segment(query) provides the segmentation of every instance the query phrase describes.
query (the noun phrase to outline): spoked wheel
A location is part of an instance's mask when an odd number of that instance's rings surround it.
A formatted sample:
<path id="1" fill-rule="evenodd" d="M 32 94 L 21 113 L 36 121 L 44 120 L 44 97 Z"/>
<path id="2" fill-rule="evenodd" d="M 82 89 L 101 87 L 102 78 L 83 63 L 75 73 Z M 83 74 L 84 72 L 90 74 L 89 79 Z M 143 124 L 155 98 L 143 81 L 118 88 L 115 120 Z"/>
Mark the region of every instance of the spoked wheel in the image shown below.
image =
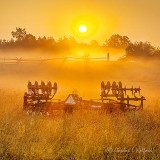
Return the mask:
<path id="1" fill-rule="evenodd" d="M 117 86 L 115 80 L 112 84 L 112 91 L 113 95 L 116 95 L 117 93 L 116 89 L 117 91 Z"/>
<path id="2" fill-rule="evenodd" d="M 54 95 L 55 93 L 56 95 L 58 87 L 56 81 L 53 86 Z"/>

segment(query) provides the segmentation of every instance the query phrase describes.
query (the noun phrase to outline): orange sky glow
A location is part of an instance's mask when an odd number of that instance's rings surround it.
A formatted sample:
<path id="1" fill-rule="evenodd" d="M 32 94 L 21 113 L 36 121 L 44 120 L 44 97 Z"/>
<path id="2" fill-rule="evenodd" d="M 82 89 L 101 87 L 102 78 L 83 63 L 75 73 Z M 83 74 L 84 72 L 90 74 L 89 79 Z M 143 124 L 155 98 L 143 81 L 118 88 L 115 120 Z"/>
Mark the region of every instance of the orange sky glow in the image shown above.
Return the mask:
<path id="1" fill-rule="evenodd" d="M 132 41 L 148 41 L 157 46 L 160 44 L 160 32 L 157 32 L 159 28 L 160 24 L 158 18 L 160 15 L 159 5 L 160 7 L 160 1 L 156 0 L 140 0 L 142 1 L 134 0 L 129 1 L 127 0 L 115 0 L 111 1 L 107 0 L 79 0 L 75 1 L 71 0 L 29 0 L 25 1 L 17 0 L 0 0 L 0 39 L 11 39 L 11 31 L 15 30 L 16 27 L 21 27 L 26 28 L 27 31 L 37 37 L 40 36 L 55 37 L 53 38 L 57 39 L 64 36 L 74 36 L 77 40 L 82 41 L 88 42 L 94 39 L 101 43 L 106 39 L 113 34 L 119 34 L 128 36 Z M 77 32 L 77 25 L 87 25 L 87 31 L 85 36 Z"/>

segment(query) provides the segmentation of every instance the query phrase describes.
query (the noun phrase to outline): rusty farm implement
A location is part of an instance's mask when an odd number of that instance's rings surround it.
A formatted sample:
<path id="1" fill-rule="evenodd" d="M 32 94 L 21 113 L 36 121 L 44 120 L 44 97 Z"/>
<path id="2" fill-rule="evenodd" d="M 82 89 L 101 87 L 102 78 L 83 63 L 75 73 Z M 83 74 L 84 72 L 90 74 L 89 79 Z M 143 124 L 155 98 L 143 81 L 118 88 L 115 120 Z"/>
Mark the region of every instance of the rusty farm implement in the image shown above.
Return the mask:
<path id="1" fill-rule="evenodd" d="M 76 94 L 69 94 L 66 99 L 62 101 L 58 99 L 53 98 L 57 92 L 58 87 L 56 81 L 53 85 L 50 81 L 46 84 L 42 81 L 39 85 L 37 81 L 33 84 L 30 82 L 28 82 L 28 92 L 25 92 L 24 96 L 24 100 L 23 109 L 29 111 L 34 112 L 47 113 L 52 114 L 54 110 L 62 110 L 71 112 L 76 109 L 97 109 L 104 110 L 109 113 L 118 111 L 123 112 L 134 110 L 134 111 L 143 110 L 144 103 L 145 97 L 140 95 L 141 89 L 140 87 L 133 87 L 133 86 L 129 88 L 125 86 L 123 86 L 121 82 L 116 83 L 115 81 L 112 83 L 108 81 L 107 83 L 101 82 L 101 98 L 96 100 L 84 100 Z"/>
<path id="2" fill-rule="evenodd" d="M 117 83 L 115 81 L 112 83 L 109 81 L 105 84 L 102 80 L 101 85 L 101 97 L 102 103 L 107 105 L 110 106 L 119 105 L 122 111 L 133 110 L 143 110 L 144 103 L 145 97 L 140 95 L 141 89 L 140 87 L 129 87 L 123 86 L 121 81 Z M 137 102 L 141 102 L 139 104 L 135 103 Z"/>
<path id="3" fill-rule="evenodd" d="M 40 85 L 36 80 L 34 84 L 33 84 L 30 82 L 28 82 L 28 92 L 25 92 L 24 97 L 24 104 L 23 106 L 24 110 L 31 111 L 48 112 L 49 107 L 52 101 L 53 104 L 54 97 L 57 92 L 58 87 L 56 82 L 52 85 L 53 84 L 49 81 L 46 85 L 42 80 Z"/>

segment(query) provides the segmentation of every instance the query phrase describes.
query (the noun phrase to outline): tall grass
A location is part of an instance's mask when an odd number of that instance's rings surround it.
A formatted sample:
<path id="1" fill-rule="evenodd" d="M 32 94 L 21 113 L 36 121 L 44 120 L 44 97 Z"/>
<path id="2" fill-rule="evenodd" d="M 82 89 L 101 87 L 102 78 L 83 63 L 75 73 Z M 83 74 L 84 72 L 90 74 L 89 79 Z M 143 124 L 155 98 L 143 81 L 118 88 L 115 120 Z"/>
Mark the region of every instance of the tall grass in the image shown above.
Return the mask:
<path id="1" fill-rule="evenodd" d="M 54 117 L 39 116 L 41 115 L 27 116 L 22 110 L 22 95 L 5 92 L 0 92 L 0 159 L 11 160 L 9 159 L 38 160 L 42 159 L 47 160 L 69 160 L 67 159 L 85 160 L 124 159 L 122 160 L 137 159 L 151 159 L 156 160 L 160 159 L 160 112 L 154 112 L 144 111 L 142 112 L 134 112 L 119 114 L 114 113 L 105 115 L 105 112 L 92 110 L 79 110 L 75 111 L 71 114 L 66 114 L 55 111 Z"/>

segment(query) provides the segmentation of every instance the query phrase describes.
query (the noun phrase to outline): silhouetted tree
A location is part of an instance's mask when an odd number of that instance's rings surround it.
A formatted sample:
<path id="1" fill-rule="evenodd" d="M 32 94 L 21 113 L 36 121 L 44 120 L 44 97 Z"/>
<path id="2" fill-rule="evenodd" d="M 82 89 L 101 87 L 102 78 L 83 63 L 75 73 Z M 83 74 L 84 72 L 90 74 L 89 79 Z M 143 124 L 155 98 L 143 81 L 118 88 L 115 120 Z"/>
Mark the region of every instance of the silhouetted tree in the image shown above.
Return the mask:
<path id="1" fill-rule="evenodd" d="M 58 42 L 57 42 L 56 46 L 58 50 L 69 50 L 73 47 L 75 47 L 77 43 L 75 39 L 72 37 L 68 38 L 64 36 L 63 38 L 59 38 Z"/>
<path id="2" fill-rule="evenodd" d="M 25 41 L 35 41 L 36 39 L 36 37 L 31 34 L 26 34 L 26 36 L 24 38 Z"/>
<path id="3" fill-rule="evenodd" d="M 28 49 L 30 49 L 36 47 L 37 45 L 36 37 L 31 34 L 26 34 L 22 41 L 22 46 L 23 46 Z"/>
<path id="4" fill-rule="evenodd" d="M 94 51 L 98 53 L 100 53 L 96 51 L 106 51 L 107 49 L 107 53 L 110 48 L 117 49 L 125 49 L 126 53 L 126 57 L 121 59 L 132 59 L 143 58 L 147 59 L 160 58 L 160 48 L 156 48 L 153 46 L 148 42 L 139 42 L 131 43 L 128 37 L 126 36 L 122 36 L 118 34 L 113 35 L 108 39 L 105 41 L 104 45 L 100 46 L 96 40 L 92 40 L 89 44 L 87 43 L 77 42 L 74 37 L 68 37 L 70 38 L 65 37 L 61 38 L 57 41 L 52 37 L 46 38 L 45 36 L 41 38 L 40 36 L 38 39 L 33 35 L 31 34 L 27 34 L 26 29 L 24 28 L 16 28 L 16 31 L 11 31 L 13 38 L 10 39 L 12 40 L 0 40 L 0 48 L 1 50 L 6 49 L 18 49 L 16 48 L 23 49 L 33 49 L 37 48 L 54 53 L 56 53 L 51 51 L 55 51 L 59 53 L 71 53 L 76 51 L 85 53 L 89 53 L 92 51 Z"/>
<path id="5" fill-rule="evenodd" d="M 0 49 L 2 46 L 2 40 L 0 38 Z"/>
<path id="6" fill-rule="evenodd" d="M 129 58 L 147 58 L 153 56 L 155 53 L 155 47 L 154 47 L 148 42 L 136 42 L 133 44 L 134 43 L 130 43 L 126 49 L 126 57 Z"/>
<path id="7" fill-rule="evenodd" d="M 153 58 L 160 58 L 160 48 L 159 47 L 155 49 L 154 53 Z"/>
<path id="8" fill-rule="evenodd" d="M 8 49 L 16 47 L 15 46 L 15 42 L 12 37 L 11 40 L 6 43 L 8 44 L 6 44 Z"/>
<path id="9" fill-rule="evenodd" d="M 120 48 L 124 49 L 129 45 L 130 41 L 128 37 L 126 36 L 121 36 L 118 34 L 114 34 L 116 35 L 112 35 L 109 39 L 107 39 L 104 44 L 105 47 Z"/>
<path id="10" fill-rule="evenodd" d="M 45 35 L 43 38 L 39 37 L 37 41 L 37 47 L 42 49 L 49 50 L 54 50 L 56 42 L 53 37 L 46 38 Z"/>
<path id="11" fill-rule="evenodd" d="M 16 31 L 12 31 L 11 33 L 14 39 L 15 37 L 17 41 L 19 41 L 23 40 L 26 36 L 27 33 L 25 27 L 24 29 L 20 28 L 16 28 Z"/>
<path id="12" fill-rule="evenodd" d="M 2 40 L 1 45 L 3 49 L 6 49 L 7 47 L 8 41 L 6 40 Z"/>
<path id="13" fill-rule="evenodd" d="M 76 41 L 74 37 L 69 37 L 68 42 L 71 48 L 71 45 L 73 47 L 77 46 L 78 42 Z"/>
<path id="14" fill-rule="evenodd" d="M 90 43 L 91 46 L 94 47 L 99 47 L 99 45 L 97 41 L 98 40 L 92 40 Z"/>

